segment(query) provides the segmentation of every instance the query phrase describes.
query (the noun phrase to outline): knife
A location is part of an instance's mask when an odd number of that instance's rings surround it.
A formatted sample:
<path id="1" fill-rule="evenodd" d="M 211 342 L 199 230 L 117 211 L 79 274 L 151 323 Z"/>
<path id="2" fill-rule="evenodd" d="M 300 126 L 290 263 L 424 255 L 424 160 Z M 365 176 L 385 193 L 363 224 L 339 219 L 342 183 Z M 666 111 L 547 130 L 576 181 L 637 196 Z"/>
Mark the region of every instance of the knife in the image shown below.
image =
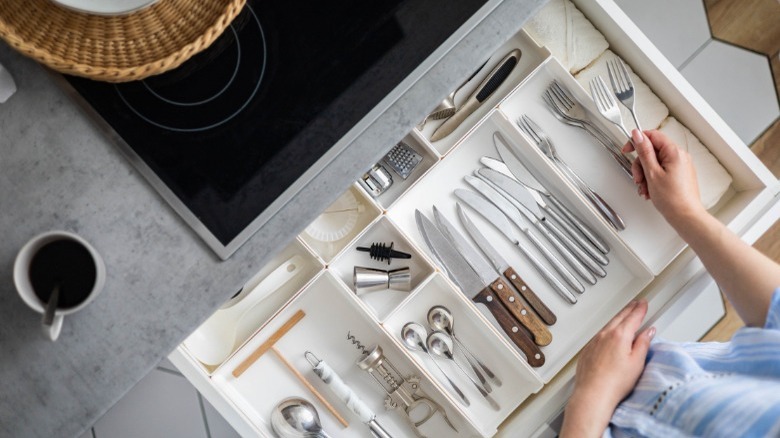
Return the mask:
<path id="1" fill-rule="evenodd" d="M 455 194 L 458 198 L 485 218 L 514 244 L 524 256 L 528 258 L 534 266 L 565 300 L 573 304 L 577 302 L 577 297 L 530 253 L 522 246 L 509 221 L 500 210 L 484 198 L 471 191 L 460 189 L 456 189 Z"/>
<path id="2" fill-rule="evenodd" d="M 518 49 L 514 49 L 505 56 L 477 87 L 460 108 L 434 131 L 430 139 L 431 142 L 439 141 L 450 134 L 488 98 L 495 90 L 501 86 L 517 64 L 521 56 L 521 51 Z"/>
<path id="3" fill-rule="evenodd" d="M 608 259 L 595 248 L 590 245 L 584 237 L 578 235 L 573 239 L 560 228 L 555 222 L 548 220 L 535 200 L 530 190 L 510 178 L 491 169 L 482 168 L 477 171 L 478 176 L 493 186 L 503 195 L 519 208 L 522 206 L 534 215 L 548 233 L 554 237 L 551 241 L 559 251 L 563 251 L 558 245 L 563 245 L 568 252 L 585 265 L 590 272 L 602 278 L 606 276 L 606 272 L 601 265 L 608 265 Z M 585 251 L 584 247 L 591 248 L 592 252 Z"/>
<path id="4" fill-rule="evenodd" d="M 472 239 L 497 270 L 502 273 L 506 279 L 508 279 L 547 325 L 553 325 L 558 320 L 555 315 L 536 294 L 530 287 L 489 242 L 485 237 L 473 223 L 460 203 L 456 204 L 458 215 L 462 224 Z"/>
<path id="5" fill-rule="evenodd" d="M 599 235 L 593 231 L 585 224 L 572 212 L 553 196 L 541 184 L 515 155 L 509 147 L 509 144 L 500 133 L 494 133 L 494 143 L 501 158 L 510 172 L 508 175 L 516 178 L 519 182 L 527 187 L 540 193 L 565 215 L 568 220 L 600 250 L 604 254 L 609 253 L 609 247 Z M 502 171 L 499 168 L 494 170 Z M 551 208 L 547 211 L 553 211 Z"/>
<path id="6" fill-rule="evenodd" d="M 529 364 L 533 367 L 541 367 L 545 362 L 545 355 L 533 341 L 525 328 L 519 324 L 504 306 L 496 299 L 490 284 L 484 284 L 464 259 L 428 218 L 416 209 L 415 217 L 418 229 L 430 250 L 451 278 L 465 295 L 469 296 L 473 302 L 483 304 L 488 308 L 498 324 L 513 343 L 524 353 Z"/>
<path id="7" fill-rule="evenodd" d="M 466 176 L 465 181 L 474 188 L 496 207 L 529 238 L 536 248 L 541 252 L 544 257 L 563 278 L 569 286 L 580 293 L 584 292 L 585 288 L 557 257 L 540 241 L 523 222 L 521 213 L 507 200 L 492 188 L 482 181 L 474 177 Z"/>
<path id="8" fill-rule="evenodd" d="M 552 335 L 526 301 L 521 297 L 513 293 L 512 289 L 482 256 L 472 246 L 467 243 L 466 239 L 434 205 L 433 209 L 434 217 L 439 229 L 450 241 L 480 278 L 487 284 L 495 285 L 494 291 L 502 303 L 523 326 L 530 331 L 536 344 L 542 346 L 548 345 L 552 340 Z"/>

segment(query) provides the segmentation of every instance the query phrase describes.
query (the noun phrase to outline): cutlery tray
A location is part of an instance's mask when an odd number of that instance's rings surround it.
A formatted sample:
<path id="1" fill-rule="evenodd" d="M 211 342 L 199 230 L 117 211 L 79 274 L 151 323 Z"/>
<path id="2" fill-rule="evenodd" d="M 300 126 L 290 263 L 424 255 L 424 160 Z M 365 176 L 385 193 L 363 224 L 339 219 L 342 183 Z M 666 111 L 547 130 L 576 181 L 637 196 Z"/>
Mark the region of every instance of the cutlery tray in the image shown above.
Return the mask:
<path id="1" fill-rule="evenodd" d="M 608 154 L 582 130 L 561 123 L 553 117 L 540 96 L 553 79 L 558 81 L 585 106 L 594 111 L 589 95 L 546 48 L 539 46 L 522 29 L 491 56 L 493 63 L 514 48 L 521 48 L 522 58 L 509 77 L 452 135 L 432 144 L 428 139 L 441 121 L 429 121 L 422 130 L 415 129 L 402 140 L 424 157 L 407 179 L 396 178 L 390 189 L 374 199 L 357 183 L 348 190 L 358 203 L 358 217 L 349 233 L 334 242 L 322 242 L 303 232 L 244 288 L 250 290 L 281 263 L 298 253 L 306 262 L 304 271 L 254 308 L 231 356 L 218 366 L 204 366 L 182 345 L 178 350 L 248 427 L 241 433 L 273 437 L 269 421 L 272 407 L 285 397 L 300 396 L 314 403 L 326 431 L 337 437 L 368 436 L 368 430 L 313 372 L 303 353 L 309 351 L 328 362 L 377 415 L 378 421 L 394 436 L 414 436 L 400 413 L 384 410 L 385 391 L 354 363 L 362 355 L 353 340 L 365 346 L 379 344 L 390 361 L 403 373 L 420 376 L 422 389 L 444 409 L 460 433 L 454 432 L 437 416 L 423 427 L 427 436 L 494 436 L 510 418 L 523 417 L 524 401 L 550 383 L 602 326 L 636 296 L 653 297 L 659 290 L 683 288 L 685 279 L 669 279 L 681 269 L 669 267 L 686 251 L 686 246 L 650 203 L 637 196 L 635 186 Z M 466 236 L 456 214 L 453 190 L 468 187 L 463 178 L 481 167 L 480 156 L 498 157 L 491 137 L 498 130 L 541 183 L 609 244 L 607 275 L 578 295 L 578 303 L 570 304 L 560 297 L 501 233 L 466 206 L 477 227 L 557 317 L 557 323 L 548 327 L 554 340 L 542 348 L 547 362 L 533 369 L 487 311 L 461 292 L 434 260 L 415 223 L 415 209 L 432 219 L 434 205 Z M 711 212 L 738 232 L 770 197 L 766 173 L 722 129 L 711 125 L 699 110 L 698 96 L 664 64 L 656 65 L 659 55 L 642 40 L 623 39 L 631 30 L 610 17 L 623 14 L 611 1 L 583 0 L 576 3 L 610 40 L 610 48 L 619 52 L 666 103 L 673 115 L 697 135 L 733 176 L 732 188 Z M 471 406 L 464 406 L 426 354 L 406 349 L 399 334 L 404 324 L 413 321 L 427 327 L 426 314 L 433 305 L 445 305 L 455 316 L 455 335 L 504 382 L 491 393 L 501 409 L 493 411 L 467 379 L 450 362 L 436 361 L 469 398 Z M 563 159 L 624 218 L 627 228 L 617 233 L 562 174 L 518 129 L 515 120 L 526 113 L 547 133 Z M 306 312 L 304 318 L 274 345 L 280 352 L 351 424 L 344 429 L 269 350 L 238 378 L 232 372 L 298 310 Z M 410 291 L 387 290 L 356 293 L 352 282 L 355 265 L 388 270 L 409 266 L 411 273 Z M 412 254 L 412 259 L 373 260 L 355 247 L 394 242 L 394 249 Z M 482 79 L 479 74 L 456 95 L 456 103 L 468 96 Z M 596 117 L 592 119 L 622 143 L 619 131 Z M 521 244 L 536 256 L 541 255 L 520 232 Z M 250 336 L 248 327 L 257 327 Z"/>

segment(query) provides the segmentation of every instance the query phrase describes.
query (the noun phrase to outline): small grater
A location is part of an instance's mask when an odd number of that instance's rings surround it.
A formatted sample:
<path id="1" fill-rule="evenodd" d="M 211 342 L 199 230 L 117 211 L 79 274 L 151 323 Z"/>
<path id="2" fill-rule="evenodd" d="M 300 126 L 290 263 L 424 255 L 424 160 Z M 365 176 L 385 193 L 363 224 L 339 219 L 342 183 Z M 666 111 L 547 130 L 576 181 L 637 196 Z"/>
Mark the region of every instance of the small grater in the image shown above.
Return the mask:
<path id="1" fill-rule="evenodd" d="M 411 147 L 404 142 L 400 142 L 390 150 L 387 155 L 383 158 L 383 162 L 389 166 L 393 170 L 403 179 L 406 179 L 417 165 L 422 161 L 422 156 Z"/>

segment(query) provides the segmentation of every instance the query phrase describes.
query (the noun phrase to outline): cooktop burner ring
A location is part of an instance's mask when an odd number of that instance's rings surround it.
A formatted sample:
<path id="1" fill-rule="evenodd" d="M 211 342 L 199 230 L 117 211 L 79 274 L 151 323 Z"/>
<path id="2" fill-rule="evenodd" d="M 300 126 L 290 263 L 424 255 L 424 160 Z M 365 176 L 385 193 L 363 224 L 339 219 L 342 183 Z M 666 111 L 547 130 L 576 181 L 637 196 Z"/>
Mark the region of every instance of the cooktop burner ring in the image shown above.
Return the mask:
<path id="1" fill-rule="evenodd" d="M 184 127 L 159 121 L 146 114 L 135 104 L 134 106 L 132 96 L 127 96 L 118 85 L 114 83 L 114 89 L 121 100 L 134 114 L 147 123 L 164 130 L 183 133 L 193 133 L 211 130 L 227 123 L 243 111 L 257 95 L 264 78 L 266 72 L 268 53 L 267 41 L 263 27 L 257 15 L 251 5 L 247 4 L 246 7 L 253 18 L 262 48 L 262 57 L 259 63 L 259 72 L 254 80 L 254 87 L 238 108 L 218 120 L 207 122 L 200 126 L 190 127 Z M 153 90 L 144 80 L 139 88 L 144 94 L 139 96 L 142 101 L 151 99 L 168 108 L 162 114 L 170 114 L 191 108 L 196 112 L 203 105 L 222 97 L 231 90 L 242 67 L 241 56 L 242 52 L 240 33 L 236 31 L 232 23 L 230 28 L 234 36 L 238 55 L 235 68 L 230 78 L 222 89 L 211 96 L 194 103 L 180 102 L 164 97 Z M 211 116 L 212 112 L 207 110 L 207 114 Z M 198 114 L 203 118 L 203 114 Z"/>

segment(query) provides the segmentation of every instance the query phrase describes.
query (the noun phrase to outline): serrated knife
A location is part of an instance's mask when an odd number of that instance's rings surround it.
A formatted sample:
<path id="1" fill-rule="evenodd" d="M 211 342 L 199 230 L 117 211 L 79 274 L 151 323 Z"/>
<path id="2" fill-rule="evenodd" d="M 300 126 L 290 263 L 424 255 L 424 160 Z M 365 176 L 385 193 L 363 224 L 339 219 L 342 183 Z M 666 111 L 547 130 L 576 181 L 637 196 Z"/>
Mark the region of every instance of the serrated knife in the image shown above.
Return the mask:
<path id="1" fill-rule="evenodd" d="M 496 207 L 480 195 L 465 189 L 456 189 L 455 194 L 463 203 L 473 209 L 487 220 L 503 234 L 517 247 L 524 256 L 530 260 L 533 265 L 565 300 L 573 304 L 577 302 L 576 296 L 532 254 L 523 247 L 508 218 Z"/>
<path id="2" fill-rule="evenodd" d="M 504 275 L 536 312 L 546 325 L 553 325 L 557 321 L 557 317 L 544 303 L 518 273 L 489 242 L 486 238 L 473 223 L 460 203 L 456 203 L 457 212 L 461 222 L 467 232 L 476 244 L 495 268 Z"/>
<path id="3" fill-rule="evenodd" d="M 519 49 L 514 49 L 505 56 L 477 87 L 474 91 L 457 111 L 434 131 L 430 139 L 431 142 L 436 142 L 444 138 L 453 132 L 469 116 L 487 100 L 494 91 L 503 83 L 513 70 L 520 60 L 521 52 Z"/>
<path id="4" fill-rule="evenodd" d="M 495 132 L 493 138 L 495 146 L 499 155 L 510 175 L 515 178 L 522 184 L 530 189 L 542 194 L 556 208 L 584 235 L 604 254 L 609 253 L 609 247 L 600 236 L 585 224 L 572 212 L 567 208 L 544 187 L 531 173 L 522 162 L 518 159 L 510 148 L 508 142 L 499 132 Z M 493 166 L 481 160 L 488 168 Z M 548 207 L 548 211 L 554 211 Z M 499 168 L 494 169 L 500 172 Z"/>
<path id="5" fill-rule="evenodd" d="M 542 346 L 549 345 L 552 340 L 552 335 L 542 322 L 539 317 L 522 297 L 514 294 L 512 288 L 502 279 L 500 274 L 487 262 L 479 252 L 468 243 L 466 239 L 434 205 L 433 209 L 434 219 L 439 229 L 450 241 L 480 278 L 485 282 L 489 283 L 502 303 L 512 314 L 531 334 L 536 344 Z"/>
<path id="6" fill-rule="evenodd" d="M 430 250 L 451 278 L 465 295 L 469 297 L 473 302 L 483 304 L 488 308 L 498 324 L 511 341 L 524 353 L 530 366 L 539 367 L 545 363 L 545 357 L 539 346 L 535 344 L 526 330 L 497 299 L 490 283 L 486 284 L 476 275 L 465 260 L 432 222 L 418 210 L 415 210 L 415 217 L 418 229 Z"/>
<path id="7" fill-rule="evenodd" d="M 477 170 L 477 176 L 486 181 L 520 209 L 525 209 L 535 217 L 540 225 L 540 230 L 546 233 L 549 239 L 564 256 L 569 255 L 567 259 L 573 267 L 578 268 L 569 257 L 576 257 L 576 260 L 585 265 L 589 272 L 603 278 L 607 275 L 602 265 L 608 265 L 608 259 L 594 247 L 588 243 L 585 237 L 577 235 L 574 239 L 561 229 L 554 221 L 548 220 L 529 190 L 516 181 L 491 169 L 484 168 Z M 591 251 L 584 249 L 589 247 Z"/>

